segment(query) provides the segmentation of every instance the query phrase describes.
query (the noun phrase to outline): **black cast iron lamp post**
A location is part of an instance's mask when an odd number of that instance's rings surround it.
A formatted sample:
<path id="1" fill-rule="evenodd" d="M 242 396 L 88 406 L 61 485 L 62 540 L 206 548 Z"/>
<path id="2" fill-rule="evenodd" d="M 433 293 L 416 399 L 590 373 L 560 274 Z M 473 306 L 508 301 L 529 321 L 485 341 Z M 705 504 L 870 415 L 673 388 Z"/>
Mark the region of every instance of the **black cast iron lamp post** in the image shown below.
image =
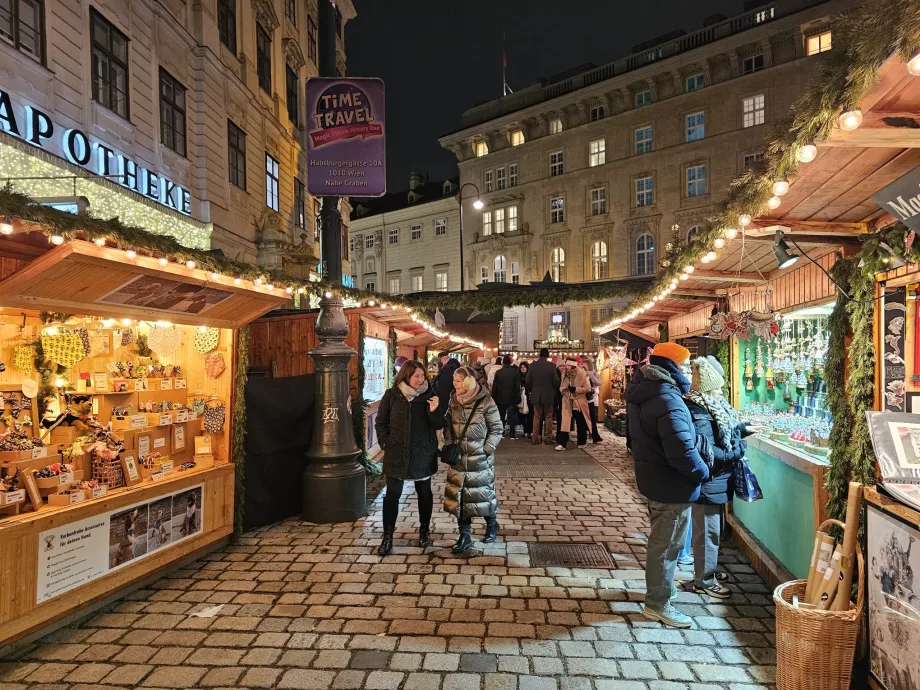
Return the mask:
<path id="1" fill-rule="evenodd" d="M 468 182 L 463 184 L 458 192 L 457 197 L 460 209 L 460 220 L 459 224 L 460 244 L 460 257 L 461 279 L 461 292 L 465 290 L 465 275 L 464 252 L 463 229 L 463 191 L 465 187 L 470 186 L 476 191 L 476 197 L 473 206 L 476 210 L 482 210 L 484 204 L 480 197 L 480 191 L 477 185 L 471 182 Z"/>

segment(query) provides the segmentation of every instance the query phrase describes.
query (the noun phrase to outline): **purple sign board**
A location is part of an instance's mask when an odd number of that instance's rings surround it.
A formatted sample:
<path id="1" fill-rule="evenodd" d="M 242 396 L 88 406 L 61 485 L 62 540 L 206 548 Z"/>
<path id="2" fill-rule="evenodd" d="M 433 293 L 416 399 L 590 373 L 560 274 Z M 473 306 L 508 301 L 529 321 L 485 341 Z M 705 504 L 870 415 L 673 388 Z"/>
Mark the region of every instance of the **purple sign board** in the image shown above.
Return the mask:
<path id="1" fill-rule="evenodd" d="M 347 79 L 341 78 L 312 78 L 307 80 L 306 99 L 308 118 L 307 154 L 308 158 L 308 190 L 311 195 L 371 197 L 381 196 L 386 193 L 385 150 L 385 93 L 383 80 L 373 78 Z"/>

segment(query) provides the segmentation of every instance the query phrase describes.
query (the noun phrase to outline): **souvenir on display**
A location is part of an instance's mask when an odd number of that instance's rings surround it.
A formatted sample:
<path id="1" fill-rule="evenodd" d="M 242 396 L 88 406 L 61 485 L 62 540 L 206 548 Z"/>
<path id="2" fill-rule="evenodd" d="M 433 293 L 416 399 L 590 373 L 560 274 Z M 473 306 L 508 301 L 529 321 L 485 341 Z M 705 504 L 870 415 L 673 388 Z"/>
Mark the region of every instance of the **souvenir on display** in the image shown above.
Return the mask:
<path id="1" fill-rule="evenodd" d="M 746 343 L 745 348 L 745 354 L 744 377 L 749 378 L 753 376 L 753 371 L 751 361 L 750 343 Z"/>
<path id="2" fill-rule="evenodd" d="M 215 328 L 205 328 L 205 330 L 198 330 L 194 337 L 194 347 L 199 353 L 206 354 L 217 348 L 219 341 L 219 329 Z"/>
<path id="3" fill-rule="evenodd" d="M 758 340 L 756 348 L 756 361 L 754 373 L 758 378 L 762 378 L 765 372 L 762 347 L 763 342 L 762 340 Z"/>
<path id="4" fill-rule="evenodd" d="M 226 406 L 224 402 L 219 400 L 212 400 L 207 403 L 204 412 L 203 423 L 204 429 L 210 433 L 216 433 L 222 431 L 226 417 Z"/>
<path id="5" fill-rule="evenodd" d="M 14 366 L 26 377 L 31 377 L 33 371 L 35 354 L 32 347 L 24 346 L 16 346 L 14 353 Z"/>

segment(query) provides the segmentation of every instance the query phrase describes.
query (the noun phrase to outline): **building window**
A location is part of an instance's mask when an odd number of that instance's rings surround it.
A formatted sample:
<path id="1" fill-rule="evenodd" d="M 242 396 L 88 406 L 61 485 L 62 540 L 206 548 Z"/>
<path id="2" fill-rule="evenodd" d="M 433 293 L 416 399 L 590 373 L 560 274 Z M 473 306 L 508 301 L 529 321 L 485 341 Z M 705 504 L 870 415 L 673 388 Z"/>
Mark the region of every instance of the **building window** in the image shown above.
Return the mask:
<path id="1" fill-rule="evenodd" d="M 128 39 L 96 11 L 91 8 L 90 17 L 91 24 L 93 100 L 127 120 L 129 111 L 128 92 Z"/>
<path id="2" fill-rule="evenodd" d="M 445 236 L 447 233 L 447 219 L 439 219 L 435 221 L 435 236 Z"/>
<path id="3" fill-rule="evenodd" d="M 298 109 L 299 97 L 298 78 L 296 72 L 289 65 L 285 65 L 285 74 L 286 96 L 287 109 L 290 121 L 296 126 L 299 124 L 299 107 Z"/>
<path id="4" fill-rule="evenodd" d="M 686 83 L 686 92 L 692 92 L 704 88 L 704 75 L 701 73 L 692 75 L 686 78 L 685 85 Z"/>
<path id="5" fill-rule="evenodd" d="M 511 284 L 520 284 L 520 270 L 518 262 L 511 262 Z"/>
<path id="6" fill-rule="evenodd" d="M 743 74 L 747 75 L 764 69 L 764 57 L 762 53 L 745 58 L 743 61 Z"/>
<path id="7" fill-rule="evenodd" d="M 501 333 L 502 339 L 501 343 L 504 350 L 513 349 L 517 349 L 518 344 L 519 320 L 519 316 L 504 316 L 502 323 Z"/>
<path id="8" fill-rule="evenodd" d="M 493 192 L 493 170 L 488 170 L 484 172 L 484 182 L 485 192 Z"/>
<path id="9" fill-rule="evenodd" d="M 420 292 L 424 290 L 424 278 L 423 274 L 417 274 L 411 276 L 411 290 L 414 292 Z"/>
<path id="10" fill-rule="evenodd" d="M 635 149 L 636 155 L 639 155 L 651 152 L 653 147 L 653 131 L 652 126 L 640 128 L 635 130 Z"/>
<path id="11" fill-rule="evenodd" d="M 318 31 L 317 26 L 312 17 L 308 17 L 308 29 L 307 33 L 308 45 L 308 57 L 314 65 L 318 65 L 318 58 L 317 54 L 318 48 Z"/>
<path id="12" fill-rule="evenodd" d="M 498 190 L 502 190 L 506 188 L 506 167 L 501 167 L 496 169 L 496 186 Z"/>
<path id="13" fill-rule="evenodd" d="M 218 24 L 220 41 L 235 55 L 237 51 L 236 26 L 236 0 L 218 0 Z"/>
<path id="14" fill-rule="evenodd" d="M 591 253 L 592 279 L 597 280 L 606 279 L 608 276 L 608 256 L 607 243 L 603 241 L 599 240 L 593 243 Z"/>
<path id="15" fill-rule="evenodd" d="M 644 207 L 654 205 L 654 186 L 652 177 L 643 177 L 635 179 L 635 199 L 637 207 Z"/>
<path id="16" fill-rule="evenodd" d="M 600 187 L 591 190 L 591 216 L 601 216 L 607 214 L 606 193 L 606 187 Z"/>
<path id="17" fill-rule="evenodd" d="M 508 232 L 514 232 L 518 230 L 518 210 L 517 206 L 509 206 L 507 210 L 508 214 Z"/>
<path id="18" fill-rule="evenodd" d="M 160 68 L 160 111 L 161 141 L 168 148 L 182 156 L 186 156 L 186 89 L 168 73 Z"/>
<path id="19" fill-rule="evenodd" d="M 765 99 L 763 94 L 759 94 L 751 97 L 744 98 L 742 102 L 743 108 L 743 127 L 750 127 L 763 124 L 765 120 Z"/>
<path id="20" fill-rule="evenodd" d="M 591 349 L 596 351 L 602 346 L 601 338 L 601 334 L 593 331 L 593 329 L 606 323 L 614 316 L 615 310 L 613 307 L 603 307 L 591 309 L 589 315 L 591 329 Z"/>
<path id="21" fill-rule="evenodd" d="M 488 268 L 485 266 L 480 266 L 480 283 L 488 283 Z"/>
<path id="22" fill-rule="evenodd" d="M 564 222 L 565 217 L 564 210 L 564 197 L 560 196 L 551 198 L 550 203 L 551 219 L 551 223 L 559 223 Z"/>
<path id="23" fill-rule="evenodd" d="M 605 164 L 605 155 L 606 149 L 605 138 L 589 142 L 589 163 L 590 167 L 594 167 Z"/>
<path id="24" fill-rule="evenodd" d="M 258 82 L 261 89 L 271 95 L 271 39 L 268 33 L 261 25 L 257 25 L 256 30 L 257 43 L 256 47 L 257 57 L 257 68 Z"/>
<path id="25" fill-rule="evenodd" d="M 397 277 L 388 277 L 388 292 L 391 294 L 400 294 L 400 277 L 396 276 Z"/>
<path id="26" fill-rule="evenodd" d="M 294 178 L 294 202 L 295 224 L 297 228 L 305 228 L 306 214 L 306 199 L 305 186 L 299 179 Z"/>
<path id="27" fill-rule="evenodd" d="M 604 118 L 606 114 L 606 110 L 604 105 L 600 104 L 598 105 L 592 106 L 589 113 L 591 122 L 597 121 Z"/>
<path id="28" fill-rule="evenodd" d="M 518 164 L 514 163 L 509 165 L 509 187 L 516 187 L 518 184 Z"/>
<path id="29" fill-rule="evenodd" d="M 297 0 L 285 0 L 285 17 L 289 20 L 296 25 L 296 8 Z"/>
<path id="30" fill-rule="evenodd" d="M 832 34 L 830 30 L 826 31 L 806 38 L 806 53 L 809 56 L 828 51 L 832 49 Z"/>
<path id="31" fill-rule="evenodd" d="M 699 165 L 697 166 L 691 166 L 686 169 L 686 180 L 687 196 L 692 197 L 701 196 L 707 194 L 706 173 L 706 165 Z"/>
<path id="32" fill-rule="evenodd" d="M 376 276 L 373 277 L 365 277 L 364 281 L 365 283 L 365 289 L 369 291 L 376 291 Z"/>
<path id="33" fill-rule="evenodd" d="M 352 253 L 355 251 L 356 243 L 360 241 L 360 236 L 356 238 L 356 237 L 352 236 L 351 238 L 350 236 L 349 243 L 350 249 Z"/>
<path id="34" fill-rule="evenodd" d="M 43 62 L 43 28 L 44 20 L 43 13 L 44 9 L 43 0 L 1 0 L 0 5 L 0 35 L 9 42 L 17 49 L 41 63 Z"/>
<path id="35" fill-rule="evenodd" d="M 414 242 L 415 241 L 420 241 L 422 238 L 422 224 L 411 224 L 410 240 Z"/>
<path id="36" fill-rule="evenodd" d="M 375 238 L 372 233 L 365 236 L 365 249 L 373 249 L 375 245 Z"/>
<path id="37" fill-rule="evenodd" d="M 505 208 L 497 208 L 494 212 L 495 230 L 496 234 L 503 234 L 505 231 Z"/>
<path id="38" fill-rule="evenodd" d="M 388 231 L 388 245 L 394 245 L 398 244 L 399 234 L 399 228 L 390 228 Z"/>
<path id="39" fill-rule="evenodd" d="M 492 211 L 485 211 L 482 215 L 482 220 L 483 236 L 488 236 L 492 234 Z"/>
<path id="40" fill-rule="evenodd" d="M 279 162 L 270 155 L 266 153 L 266 205 L 274 211 L 279 211 L 279 183 L 280 177 Z"/>
<path id="41" fill-rule="evenodd" d="M 435 270 L 435 290 L 445 292 L 448 290 L 448 273 L 447 269 Z"/>
<path id="42" fill-rule="evenodd" d="M 649 105 L 652 101 L 651 92 L 650 90 L 643 90 L 635 94 L 635 107 L 637 108 Z"/>
<path id="43" fill-rule="evenodd" d="M 550 153 L 550 176 L 558 176 L 564 174 L 564 155 L 562 151 Z"/>
<path id="44" fill-rule="evenodd" d="M 556 118 L 550 121 L 549 126 L 550 134 L 552 135 L 561 133 L 563 130 L 563 123 L 560 118 Z"/>
<path id="45" fill-rule="evenodd" d="M 507 282 L 506 259 L 503 255 L 498 255 L 493 262 L 493 282 Z"/>
<path id="46" fill-rule="evenodd" d="M 744 155 L 743 160 L 743 169 L 752 170 L 762 162 L 764 158 L 764 154 L 760 152 L 753 153 Z"/>
<path id="47" fill-rule="evenodd" d="M 699 112 L 686 116 L 686 142 L 692 142 L 704 138 L 705 134 L 705 113 Z"/>
<path id="48" fill-rule="evenodd" d="M 246 134 L 232 122 L 228 120 L 228 137 L 229 179 L 232 184 L 244 190 L 246 189 Z"/>
<path id="49" fill-rule="evenodd" d="M 561 325 L 563 325 L 568 333 L 571 333 L 571 313 L 569 309 L 550 312 L 550 323 L 555 323 L 555 317 L 561 317 L 558 321 Z"/>
<path id="50" fill-rule="evenodd" d="M 525 143 L 525 139 L 524 134 L 522 130 L 513 130 L 510 135 L 510 142 L 512 146 L 517 146 L 521 145 Z"/>
<path id="51" fill-rule="evenodd" d="M 653 235 L 645 233 L 637 237 L 636 248 L 636 273 L 639 275 L 646 275 L 655 273 L 655 245 Z"/>
<path id="52" fill-rule="evenodd" d="M 687 244 L 692 243 L 698 235 L 700 231 L 700 226 L 693 226 L 688 230 L 687 235 Z"/>
<path id="53" fill-rule="evenodd" d="M 551 253 L 551 261 L 550 272 L 552 280 L 556 282 L 565 282 L 565 250 L 561 247 L 555 247 Z"/>
<path id="54" fill-rule="evenodd" d="M 487 143 L 483 141 L 475 142 L 474 148 L 476 157 L 482 157 L 488 155 L 489 149 Z"/>

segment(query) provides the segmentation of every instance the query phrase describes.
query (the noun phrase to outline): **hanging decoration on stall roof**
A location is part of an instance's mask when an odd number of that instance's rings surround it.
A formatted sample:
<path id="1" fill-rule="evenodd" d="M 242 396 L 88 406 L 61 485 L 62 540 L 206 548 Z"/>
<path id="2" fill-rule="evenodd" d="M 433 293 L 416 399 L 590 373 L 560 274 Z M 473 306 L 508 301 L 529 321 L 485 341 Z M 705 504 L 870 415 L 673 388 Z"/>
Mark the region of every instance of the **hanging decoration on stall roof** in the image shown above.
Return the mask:
<path id="1" fill-rule="evenodd" d="M 754 310 L 745 311 L 717 312 L 710 317 L 709 337 L 725 340 L 735 337 L 741 340 L 747 340 L 753 336 L 769 341 L 777 336 L 779 332 L 779 326 L 776 315 L 771 312 L 761 312 Z"/>
<path id="2" fill-rule="evenodd" d="M 904 346 L 904 332 L 906 312 L 906 288 L 900 288 L 884 294 L 882 299 L 883 316 L 882 388 L 884 396 L 884 410 L 904 412 L 906 366 L 903 356 Z"/>
<path id="3" fill-rule="evenodd" d="M 759 338 L 756 348 L 756 360 L 754 372 L 754 375 L 759 378 L 763 378 L 765 373 L 765 367 L 763 357 L 763 340 Z"/>
<path id="4" fill-rule="evenodd" d="M 76 331 L 65 331 L 54 335 L 41 335 L 41 346 L 46 359 L 64 367 L 69 367 L 85 358 L 86 354 L 82 339 Z"/>
<path id="5" fill-rule="evenodd" d="M 197 331 L 194 337 L 194 347 L 199 353 L 206 354 L 214 350 L 218 346 L 219 340 L 219 328 L 205 328 L 207 329 Z"/>
<path id="6" fill-rule="evenodd" d="M 26 377 L 31 377 L 34 366 L 34 349 L 28 346 L 17 346 L 14 352 L 14 366 Z"/>

